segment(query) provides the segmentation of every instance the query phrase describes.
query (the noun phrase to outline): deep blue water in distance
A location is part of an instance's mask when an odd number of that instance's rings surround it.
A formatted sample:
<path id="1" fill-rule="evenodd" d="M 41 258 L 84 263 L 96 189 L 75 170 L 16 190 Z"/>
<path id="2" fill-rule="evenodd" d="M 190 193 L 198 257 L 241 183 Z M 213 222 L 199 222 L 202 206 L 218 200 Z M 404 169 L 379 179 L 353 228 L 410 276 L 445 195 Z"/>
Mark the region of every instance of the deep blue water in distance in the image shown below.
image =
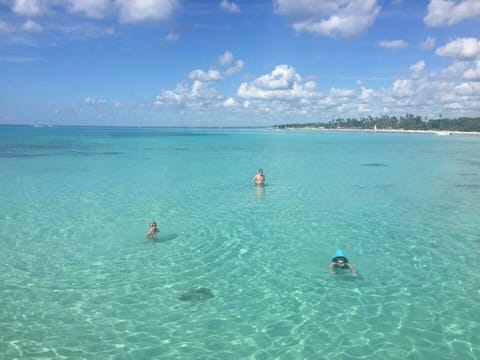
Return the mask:
<path id="1" fill-rule="evenodd" d="M 480 157 L 480 136 L 456 135 L 265 130 L 141 128 L 27 127 L 0 126 L 0 359 L 480 359 L 480 350 Z M 344 249 L 360 276 L 331 275 L 326 267 L 338 248 Z M 209 289 L 215 297 L 182 301 L 181 294 L 200 287 Z M 266 172 L 266 187 L 251 186 L 250 180 L 260 166 Z M 144 238 L 150 220 L 157 220 L 160 231 L 155 241 Z"/>

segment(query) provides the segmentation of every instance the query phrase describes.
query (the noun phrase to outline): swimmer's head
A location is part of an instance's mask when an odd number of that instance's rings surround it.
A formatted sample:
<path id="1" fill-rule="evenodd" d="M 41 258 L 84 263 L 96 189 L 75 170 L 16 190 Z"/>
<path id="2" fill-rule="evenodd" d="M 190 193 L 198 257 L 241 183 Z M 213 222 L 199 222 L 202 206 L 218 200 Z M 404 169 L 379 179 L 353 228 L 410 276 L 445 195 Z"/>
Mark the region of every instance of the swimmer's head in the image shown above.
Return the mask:
<path id="1" fill-rule="evenodd" d="M 259 169 L 258 171 L 259 173 L 263 173 L 263 169 Z"/>

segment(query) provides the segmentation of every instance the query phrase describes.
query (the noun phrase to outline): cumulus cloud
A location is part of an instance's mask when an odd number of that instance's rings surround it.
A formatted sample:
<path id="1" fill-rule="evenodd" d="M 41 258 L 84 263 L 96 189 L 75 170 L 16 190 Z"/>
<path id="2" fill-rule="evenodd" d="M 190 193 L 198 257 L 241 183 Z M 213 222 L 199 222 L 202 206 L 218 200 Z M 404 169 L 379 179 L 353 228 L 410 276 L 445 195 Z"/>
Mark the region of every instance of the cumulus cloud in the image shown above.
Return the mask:
<path id="1" fill-rule="evenodd" d="M 104 17 L 113 11 L 113 5 L 114 3 L 110 0 L 68 0 L 68 7 L 71 12 L 77 12 L 85 14 L 88 17 L 95 18 L 99 19 Z"/>
<path id="2" fill-rule="evenodd" d="M 11 4 L 11 10 L 18 15 L 31 17 L 42 16 L 52 14 L 58 9 L 63 9 L 68 12 L 79 13 L 91 18 L 101 19 L 112 14 L 117 14 L 119 21 L 125 23 L 132 23 L 160 21 L 166 21 L 172 16 L 174 11 L 179 7 L 179 0 L 118 0 L 114 1 L 110 0 L 14 0 Z"/>
<path id="3" fill-rule="evenodd" d="M 394 40 L 392 41 L 383 41 L 379 42 L 379 46 L 384 48 L 396 50 L 403 49 L 408 47 L 408 43 L 406 41 L 402 40 Z"/>
<path id="4" fill-rule="evenodd" d="M 407 112 L 429 116 L 439 112 L 456 116 L 471 116 L 480 107 L 480 60 L 474 61 L 454 60 L 450 66 L 444 70 L 427 73 L 425 61 L 421 60 L 409 67 L 410 73 L 392 82 L 390 87 L 378 89 L 367 88 L 359 81 L 354 88 L 345 87 L 341 88 L 332 87 L 325 93 L 317 90 L 315 82 L 303 78 L 294 67 L 284 64 L 278 65 L 269 73 L 261 74 L 247 82 L 242 82 L 237 89 L 236 96 L 224 95 L 211 87 L 217 82 L 205 81 L 209 72 L 191 72 L 187 80 L 172 90 L 165 90 L 155 99 L 154 104 L 161 107 L 172 106 L 182 111 L 222 111 L 226 114 L 243 111 L 278 123 L 282 118 L 293 119 L 297 116 L 301 116 L 302 121 L 317 120 L 319 116 L 326 120 L 338 117 L 388 114 L 403 114 Z M 217 59 L 220 66 L 227 66 L 236 61 L 231 53 L 226 52 Z"/>
<path id="5" fill-rule="evenodd" d="M 219 63 L 222 67 L 226 68 L 225 71 L 225 75 L 230 76 L 235 74 L 239 72 L 243 69 L 245 63 L 241 60 L 235 60 L 233 55 L 231 52 L 227 51 L 219 57 Z"/>
<path id="6" fill-rule="evenodd" d="M 178 105 L 183 103 L 184 99 L 190 96 L 190 89 L 187 88 L 186 84 L 178 84 L 174 90 L 163 90 L 161 94 L 157 96 L 154 103 L 157 105 L 174 104 Z"/>
<path id="7" fill-rule="evenodd" d="M 418 62 L 417 63 L 410 66 L 409 68 L 412 73 L 417 74 L 421 72 L 425 69 L 425 63 L 423 60 Z"/>
<path id="8" fill-rule="evenodd" d="M 400 80 L 395 80 L 393 84 L 393 96 L 397 98 L 402 98 L 411 97 L 415 94 L 414 90 L 413 81 L 410 79 L 398 79 Z"/>
<path id="9" fill-rule="evenodd" d="M 476 61 L 473 65 L 472 68 L 467 69 L 463 74 L 463 79 L 473 81 L 480 81 L 480 61 Z"/>
<path id="10" fill-rule="evenodd" d="M 294 30 L 320 36 L 348 38 L 356 36 L 364 32 L 372 25 L 380 11 L 380 7 L 377 4 L 377 0 L 326 0 L 322 1 L 304 0 L 274 0 L 274 8 L 276 14 L 286 16 L 290 18 Z"/>
<path id="11" fill-rule="evenodd" d="M 425 50 L 429 50 L 434 48 L 435 46 L 435 38 L 429 37 L 427 37 L 427 39 L 421 43 L 421 47 Z"/>
<path id="12" fill-rule="evenodd" d="M 179 84 L 172 90 L 164 90 L 154 99 L 154 105 L 158 107 L 172 107 L 179 108 L 184 110 L 191 109 L 199 111 L 239 107 L 239 103 L 232 97 L 223 95 L 213 88 L 214 85 L 223 80 L 228 76 L 239 71 L 243 68 L 243 61 L 235 59 L 234 55 L 231 52 L 227 51 L 218 57 L 218 64 L 222 70 L 213 67 L 207 71 L 197 69 L 190 72 L 187 76 L 186 80 Z"/>
<path id="13" fill-rule="evenodd" d="M 331 89 L 330 90 L 330 94 L 335 97 L 340 98 L 349 98 L 354 96 L 355 94 L 354 90 L 352 89 L 341 89 L 333 88 Z"/>
<path id="14" fill-rule="evenodd" d="M 195 81 L 195 80 L 201 82 L 213 82 L 221 80 L 223 78 L 219 71 L 214 69 L 212 69 L 207 71 L 199 70 L 195 70 L 191 72 L 188 76 L 188 78 Z"/>
<path id="15" fill-rule="evenodd" d="M 305 81 L 299 73 L 292 67 L 284 64 L 276 66 L 271 73 L 259 76 L 251 81 L 242 83 L 238 89 L 237 96 L 245 101 L 244 106 L 248 105 L 249 109 L 255 109 L 272 115 L 280 114 L 300 115 L 306 119 L 318 119 L 319 113 L 323 117 L 349 116 L 356 115 L 360 112 L 367 112 L 381 105 L 382 95 L 374 90 L 361 86 L 357 88 L 340 88 L 332 87 L 326 94 L 316 90 L 316 84 L 312 81 Z"/>
<path id="16" fill-rule="evenodd" d="M 231 97 L 227 98 L 223 103 L 223 106 L 226 107 L 233 107 L 238 106 L 238 103 Z"/>
<path id="17" fill-rule="evenodd" d="M 439 26 L 452 25 L 460 22 L 466 19 L 480 16 L 480 1 L 476 0 L 430 0 L 427 14 L 424 18 L 424 23 L 428 26 L 432 27 Z"/>
<path id="18" fill-rule="evenodd" d="M 235 12 L 239 12 L 240 10 L 239 6 L 234 2 L 230 2 L 227 0 L 222 0 L 220 3 L 220 8 L 225 11 L 234 13 Z"/>
<path id="19" fill-rule="evenodd" d="M 456 95 L 463 96 L 468 96 L 466 97 L 473 96 L 480 97 L 480 84 L 478 83 L 463 83 L 458 85 L 457 85 L 454 90 Z"/>
<path id="20" fill-rule="evenodd" d="M 234 60 L 234 57 L 232 53 L 228 51 L 227 51 L 219 57 L 219 64 L 222 66 L 231 66 Z"/>
<path id="21" fill-rule="evenodd" d="M 240 85 L 237 92 L 238 96 L 247 99 L 269 99 L 298 100 L 304 98 L 310 98 L 316 96 L 315 87 L 315 83 L 312 81 L 304 81 L 294 68 L 287 65 L 279 65 L 269 74 L 263 75 L 249 83 L 245 82 Z"/>
<path id="22" fill-rule="evenodd" d="M 445 45 L 441 47 L 436 50 L 437 55 L 444 57 L 451 58 L 459 60 L 473 60 L 476 58 L 480 57 L 480 41 L 475 38 L 458 38 Z"/>
<path id="23" fill-rule="evenodd" d="M 368 102 L 372 100 L 373 100 L 376 95 L 376 93 L 373 89 L 369 89 L 362 86 L 360 89 L 360 93 L 358 99 L 362 102 Z"/>
<path id="24" fill-rule="evenodd" d="M 42 30 L 42 26 L 39 24 L 29 19 L 22 25 L 22 30 L 29 32 L 41 32 Z"/>
<path id="25" fill-rule="evenodd" d="M 154 105 L 158 107 L 165 106 L 171 106 L 181 108 L 187 108 L 195 110 L 211 109 L 212 108 L 221 106 L 223 98 L 215 89 L 210 88 L 207 84 L 197 80 L 196 80 L 191 84 L 185 83 L 178 84 L 174 90 L 163 90 L 160 95 L 157 96 L 154 101 Z"/>
<path id="26" fill-rule="evenodd" d="M 54 1 L 43 0 L 14 0 L 12 7 L 12 11 L 19 15 L 25 16 L 29 16 L 31 17 L 44 15 L 50 12 L 49 6 L 53 5 Z"/>
<path id="27" fill-rule="evenodd" d="M 395 80 L 390 89 L 384 89 L 380 97 L 383 107 L 388 108 L 390 112 L 405 112 L 422 113 L 428 116 L 441 112 L 450 116 L 476 116 L 480 103 L 480 76 L 479 61 L 456 60 L 455 57 L 450 67 L 430 73 L 425 72 L 426 65 L 422 61 L 410 66 L 411 74 L 403 78 Z"/>
<path id="28" fill-rule="evenodd" d="M 166 20 L 172 16 L 173 12 L 178 6 L 178 0 L 152 0 L 148 1 L 142 0 L 117 0 L 116 3 L 119 8 L 119 18 L 121 22 L 128 23 L 134 23 L 146 21 L 162 21 Z"/>
<path id="29" fill-rule="evenodd" d="M 41 32 L 43 29 L 41 25 L 36 22 L 29 19 L 22 24 L 18 26 L 15 26 L 11 25 L 4 21 L 0 20 L 0 34 L 4 33 L 5 34 L 9 33 L 28 32 L 34 33 L 35 32 Z"/>

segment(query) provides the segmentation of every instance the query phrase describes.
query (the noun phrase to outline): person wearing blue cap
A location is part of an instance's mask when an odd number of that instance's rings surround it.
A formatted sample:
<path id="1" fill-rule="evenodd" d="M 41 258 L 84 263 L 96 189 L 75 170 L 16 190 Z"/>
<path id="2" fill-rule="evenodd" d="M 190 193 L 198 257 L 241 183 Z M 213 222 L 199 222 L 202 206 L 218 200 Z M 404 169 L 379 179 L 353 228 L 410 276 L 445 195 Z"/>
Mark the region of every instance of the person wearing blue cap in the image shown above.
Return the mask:
<path id="1" fill-rule="evenodd" d="M 339 249 L 338 251 L 337 249 L 335 256 L 330 263 L 328 267 L 329 272 L 333 274 L 335 274 L 340 271 L 347 269 L 351 271 L 352 276 L 356 276 L 356 271 L 355 267 L 351 264 L 349 262 L 343 251 Z"/>

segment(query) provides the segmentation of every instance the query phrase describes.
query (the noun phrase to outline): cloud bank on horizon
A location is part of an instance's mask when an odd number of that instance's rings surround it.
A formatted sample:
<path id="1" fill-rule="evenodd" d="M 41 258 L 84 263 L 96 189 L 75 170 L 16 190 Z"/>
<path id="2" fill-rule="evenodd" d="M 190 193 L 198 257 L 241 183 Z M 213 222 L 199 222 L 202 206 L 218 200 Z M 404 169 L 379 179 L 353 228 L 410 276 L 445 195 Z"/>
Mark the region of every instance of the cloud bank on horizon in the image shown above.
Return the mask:
<path id="1" fill-rule="evenodd" d="M 337 117 L 351 117 L 414 114 L 430 117 L 480 116 L 480 0 L 430 0 L 424 3 L 413 0 L 266 0 L 255 2 L 230 1 L 154 0 L 0 0 L 0 89 L 4 95 L 0 101 L 0 123 L 45 123 L 58 124 L 224 126 L 267 125 L 289 122 L 328 121 Z"/>

